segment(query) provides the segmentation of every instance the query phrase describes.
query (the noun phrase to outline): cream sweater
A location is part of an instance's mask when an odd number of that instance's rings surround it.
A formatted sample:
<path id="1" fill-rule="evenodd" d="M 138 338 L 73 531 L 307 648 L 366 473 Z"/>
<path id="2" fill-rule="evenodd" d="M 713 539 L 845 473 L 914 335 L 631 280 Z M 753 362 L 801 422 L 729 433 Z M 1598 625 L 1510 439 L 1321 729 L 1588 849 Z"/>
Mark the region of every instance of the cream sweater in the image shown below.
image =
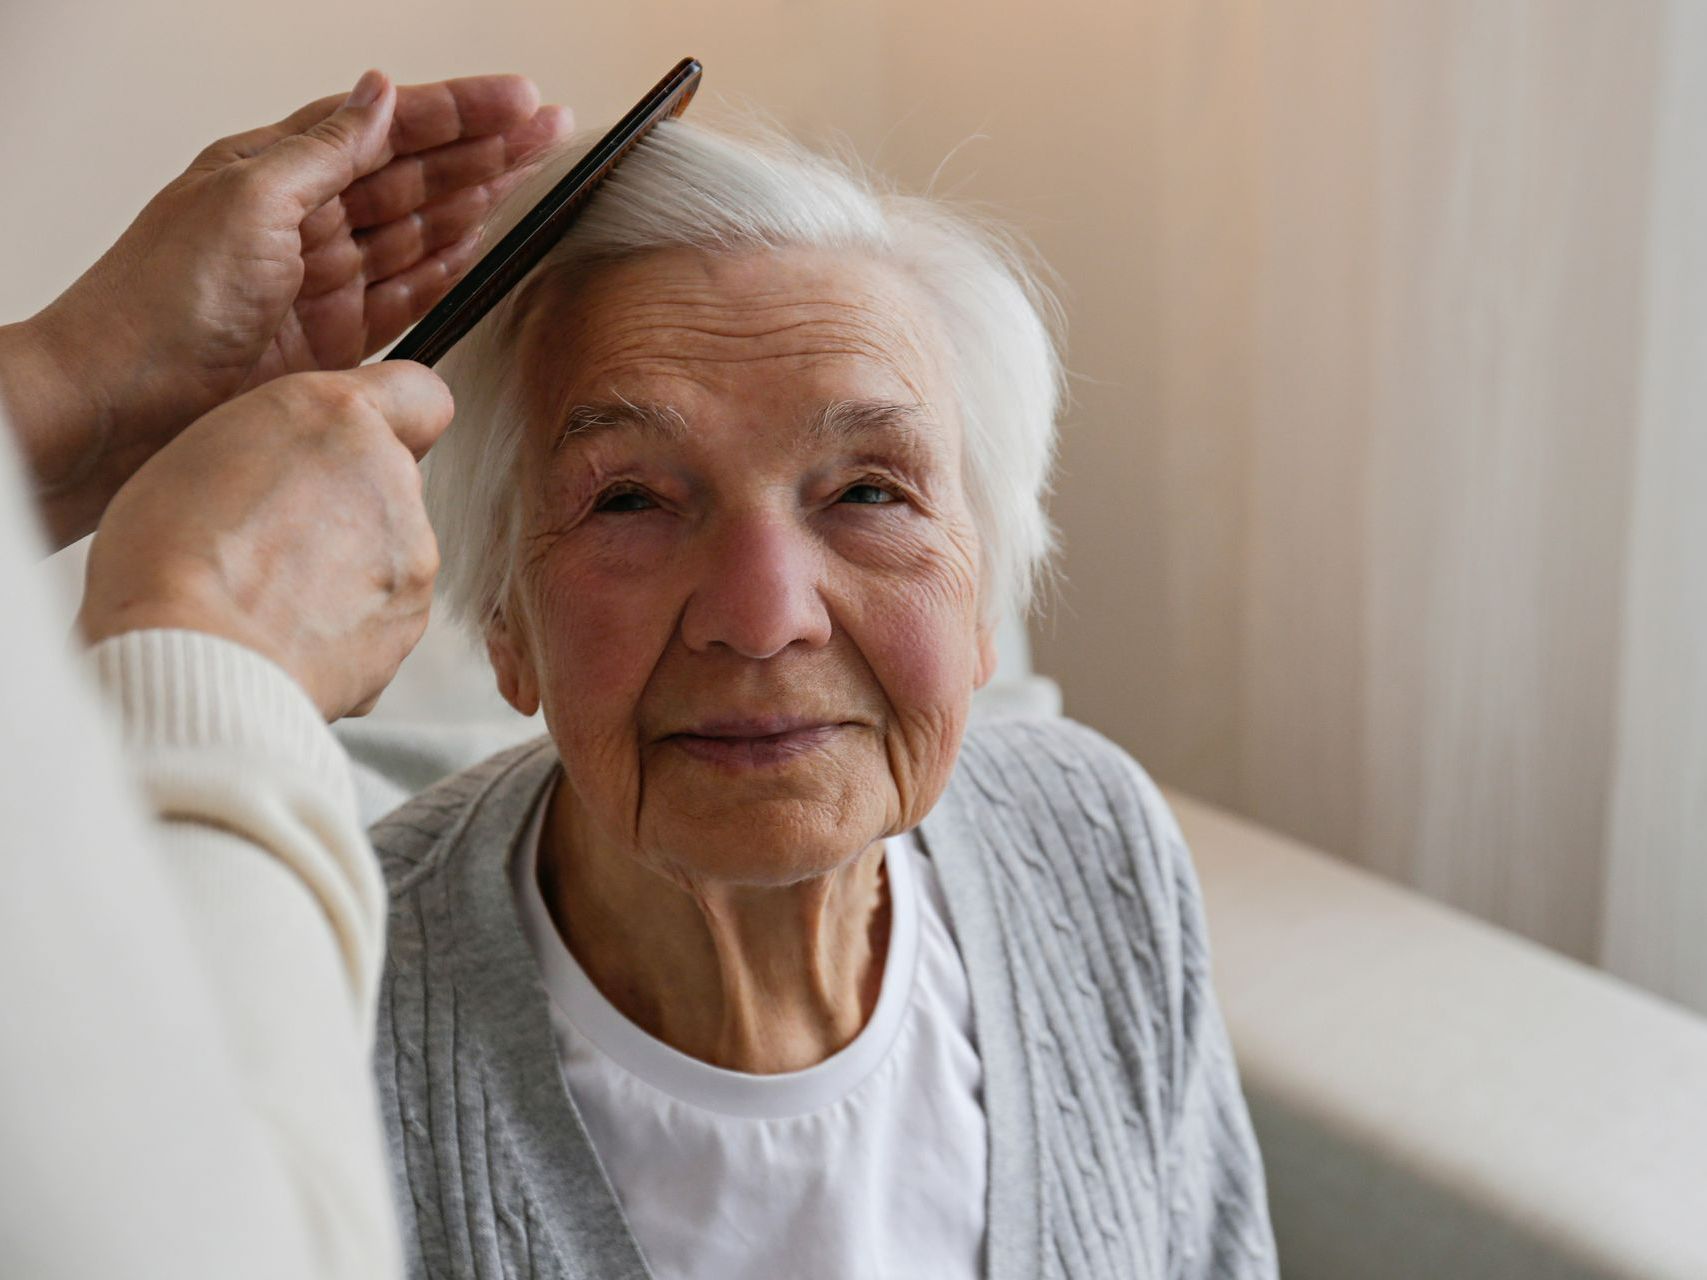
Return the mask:
<path id="1" fill-rule="evenodd" d="M 346 761 L 308 698 L 281 670 L 240 646 L 190 632 L 140 632 L 104 642 L 89 659 L 117 714 L 117 730 L 47 619 L 53 616 L 35 565 L 41 549 L 3 422 L 0 426 L 0 708 L 0 831 L 8 883 L 0 905 L 0 1275 L 24 1277 L 388 1277 L 400 1266 L 367 1062 L 383 936 L 384 889 L 356 815 Z"/>

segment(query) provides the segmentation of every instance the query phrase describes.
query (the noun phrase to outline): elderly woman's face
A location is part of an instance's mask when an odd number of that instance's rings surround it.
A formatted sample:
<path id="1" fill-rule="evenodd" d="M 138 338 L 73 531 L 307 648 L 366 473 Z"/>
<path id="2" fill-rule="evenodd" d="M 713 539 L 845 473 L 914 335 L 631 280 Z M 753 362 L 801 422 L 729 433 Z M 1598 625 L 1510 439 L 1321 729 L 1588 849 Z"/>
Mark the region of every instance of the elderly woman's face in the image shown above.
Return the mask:
<path id="1" fill-rule="evenodd" d="M 525 712 L 542 703 L 566 773 L 576 824 L 629 848 L 664 872 L 774 885 L 830 869 L 881 836 L 916 825 L 942 792 L 958 749 L 971 693 L 994 667 L 988 633 L 978 625 L 978 546 L 961 479 L 961 435 L 941 362 L 943 345 L 927 300 L 894 268 L 854 255 L 771 249 L 732 256 L 673 249 L 603 269 L 571 296 L 542 300 L 520 338 L 533 413 L 523 466 L 524 528 L 511 592 L 489 640 L 505 696 Z"/>

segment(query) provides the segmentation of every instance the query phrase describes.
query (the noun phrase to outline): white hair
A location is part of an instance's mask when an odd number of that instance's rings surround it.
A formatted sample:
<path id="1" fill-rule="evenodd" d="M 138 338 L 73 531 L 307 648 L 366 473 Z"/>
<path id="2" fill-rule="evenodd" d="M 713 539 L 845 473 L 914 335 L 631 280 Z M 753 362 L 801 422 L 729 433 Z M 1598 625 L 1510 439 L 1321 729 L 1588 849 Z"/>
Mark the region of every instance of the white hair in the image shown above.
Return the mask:
<path id="1" fill-rule="evenodd" d="M 901 269 L 935 302 L 948 347 L 946 366 L 963 427 L 963 481 L 980 547 L 980 613 L 987 623 L 1027 611 L 1055 546 L 1045 508 L 1064 382 L 1057 348 L 1058 310 L 1013 235 L 932 199 L 894 193 L 866 176 L 776 136 L 739 137 L 675 119 L 661 123 L 600 186 L 562 242 L 438 366 L 456 398 L 456 420 L 428 457 L 425 500 L 441 549 L 440 591 L 456 618 L 477 632 L 484 630 L 507 592 L 522 519 L 515 476 L 527 416 L 515 356 L 521 322 L 538 301 L 540 285 L 568 281 L 600 265 L 667 248 L 690 247 L 716 253 L 799 246 L 866 252 Z M 507 200 L 488 241 L 512 224 L 592 145 L 597 133 L 576 138 Z"/>

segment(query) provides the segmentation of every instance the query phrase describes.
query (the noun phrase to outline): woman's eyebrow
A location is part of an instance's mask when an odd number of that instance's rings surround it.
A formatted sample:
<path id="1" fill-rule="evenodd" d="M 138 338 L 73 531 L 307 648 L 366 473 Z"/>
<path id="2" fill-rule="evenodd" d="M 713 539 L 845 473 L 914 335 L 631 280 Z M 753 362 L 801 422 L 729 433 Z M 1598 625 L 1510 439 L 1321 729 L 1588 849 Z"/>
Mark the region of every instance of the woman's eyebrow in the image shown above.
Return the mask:
<path id="1" fill-rule="evenodd" d="M 814 443 L 846 445 L 867 437 L 880 436 L 904 446 L 921 450 L 925 443 L 923 425 L 930 418 L 925 404 L 871 399 L 842 399 L 827 404 L 803 424 L 806 436 Z M 569 409 L 551 448 L 554 454 L 572 440 L 584 441 L 615 431 L 633 431 L 672 443 L 682 443 L 692 432 L 683 413 L 671 405 L 620 399 L 578 404 Z"/>
<path id="2" fill-rule="evenodd" d="M 826 405 L 807 425 L 809 434 L 819 443 L 847 443 L 862 436 L 885 435 L 910 444 L 921 444 L 922 426 L 929 416 L 926 404 L 880 400 L 839 400 Z"/>
<path id="3" fill-rule="evenodd" d="M 578 404 L 569 409 L 553 444 L 552 453 L 557 452 L 572 439 L 583 440 L 618 430 L 632 430 L 677 444 L 687 438 L 689 429 L 684 416 L 672 406 L 647 402 L 638 403 L 620 398 L 614 401 Z"/>

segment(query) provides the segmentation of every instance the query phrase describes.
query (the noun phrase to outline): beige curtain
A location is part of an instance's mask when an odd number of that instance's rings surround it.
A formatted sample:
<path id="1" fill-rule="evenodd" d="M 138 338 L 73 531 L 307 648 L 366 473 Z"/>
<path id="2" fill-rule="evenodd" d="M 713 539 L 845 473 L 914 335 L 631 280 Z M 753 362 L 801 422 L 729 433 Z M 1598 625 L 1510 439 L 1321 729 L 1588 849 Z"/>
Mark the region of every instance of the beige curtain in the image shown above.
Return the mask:
<path id="1" fill-rule="evenodd" d="M 1242 564 L 1238 802 L 1261 815 L 1471 910 L 1707 1010 L 1707 542 L 1703 341 L 1707 299 L 1699 79 L 1707 54 L 1694 5 L 1472 2 L 1384 5 L 1343 62 L 1296 24 L 1271 24 L 1263 189 L 1269 240 L 1256 284 L 1256 378 L 1244 479 L 1250 506 Z M 1295 165 L 1301 138 L 1326 144 L 1315 160 Z M 1352 198 L 1324 203 L 1326 181 Z"/>
<path id="2" fill-rule="evenodd" d="M 1665 31 L 1645 272 L 1642 380 L 1625 570 L 1615 768 L 1604 867 L 1603 960 L 1616 971 L 1707 1011 L 1707 127 L 1707 8 L 1678 4 Z"/>

